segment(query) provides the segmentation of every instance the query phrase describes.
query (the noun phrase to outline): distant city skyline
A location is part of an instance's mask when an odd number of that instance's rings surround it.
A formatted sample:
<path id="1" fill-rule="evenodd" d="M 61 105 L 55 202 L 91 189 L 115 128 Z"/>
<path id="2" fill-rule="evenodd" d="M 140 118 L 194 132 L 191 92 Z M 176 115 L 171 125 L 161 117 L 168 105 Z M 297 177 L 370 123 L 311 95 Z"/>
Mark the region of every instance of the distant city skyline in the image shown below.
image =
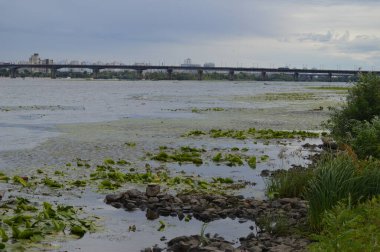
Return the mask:
<path id="1" fill-rule="evenodd" d="M 380 70 L 380 2 L 375 0 L 354 1 L 350 0 L 314 0 L 310 1 L 294 0 L 274 0 L 270 1 L 248 0 L 195 0 L 191 1 L 169 0 L 112 0 L 108 1 L 92 0 L 36 0 L 32 1 L 22 0 L 0 0 L 0 61 L 11 62 L 26 61 L 31 54 L 37 52 L 43 57 L 59 62 L 66 60 L 82 62 L 117 62 L 128 64 L 143 62 L 152 64 L 179 65 L 187 58 L 191 58 L 194 63 L 201 64 L 212 61 L 216 66 L 271 67 L 279 67 L 283 66 L 305 68 L 356 69 L 360 67 L 367 70 Z"/>

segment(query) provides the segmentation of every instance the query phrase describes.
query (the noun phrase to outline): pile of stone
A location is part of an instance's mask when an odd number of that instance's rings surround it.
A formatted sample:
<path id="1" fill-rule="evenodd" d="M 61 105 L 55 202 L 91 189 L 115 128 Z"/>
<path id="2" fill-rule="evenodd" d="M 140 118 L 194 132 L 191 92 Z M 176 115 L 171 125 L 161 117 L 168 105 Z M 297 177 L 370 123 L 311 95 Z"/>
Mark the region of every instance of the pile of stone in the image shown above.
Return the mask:
<path id="1" fill-rule="evenodd" d="M 270 201 L 262 200 L 258 200 L 251 198 L 245 198 L 241 196 L 227 195 L 220 195 L 199 193 L 172 195 L 164 193 L 160 193 L 160 185 L 148 185 L 145 193 L 135 189 L 129 190 L 125 192 L 106 196 L 105 202 L 117 208 L 124 208 L 129 211 L 140 209 L 147 212 L 147 219 L 155 219 L 161 216 L 177 216 L 182 220 L 186 215 L 190 215 L 201 221 L 208 222 L 229 217 L 233 219 L 238 218 L 252 220 L 256 220 L 259 216 L 273 212 L 287 217 L 292 225 L 292 220 L 296 223 L 300 220 L 306 218 L 307 208 L 306 202 L 295 198 L 289 199 L 288 198 Z"/>
<path id="2" fill-rule="evenodd" d="M 306 224 L 307 202 L 296 198 L 285 198 L 271 201 L 263 200 L 258 200 L 251 198 L 245 198 L 241 196 L 198 193 L 173 195 L 160 192 L 160 186 L 152 184 L 147 186 L 145 193 L 135 189 L 132 189 L 122 193 L 107 195 L 105 202 L 117 208 L 123 208 L 129 211 L 140 209 L 146 212 L 146 217 L 152 220 L 164 216 L 176 216 L 182 220 L 187 215 L 194 217 L 204 222 L 210 222 L 214 220 L 228 218 L 237 218 L 255 221 L 261 217 L 275 215 L 281 216 L 287 220 L 287 224 L 289 228 Z M 219 237 L 217 238 L 208 239 L 207 245 L 204 242 L 204 237 L 196 236 L 183 236 L 175 238 L 168 242 L 167 251 L 202 251 L 206 252 L 229 251 L 233 252 L 240 251 L 303 251 L 309 242 L 308 240 L 291 234 L 280 236 L 275 235 L 265 230 L 259 230 L 258 234 L 251 233 L 246 237 L 240 238 L 241 246 L 235 249 L 229 242 L 225 241 Z M 161 251 L 161 248 L 155 248 L 155 251 Z"/>

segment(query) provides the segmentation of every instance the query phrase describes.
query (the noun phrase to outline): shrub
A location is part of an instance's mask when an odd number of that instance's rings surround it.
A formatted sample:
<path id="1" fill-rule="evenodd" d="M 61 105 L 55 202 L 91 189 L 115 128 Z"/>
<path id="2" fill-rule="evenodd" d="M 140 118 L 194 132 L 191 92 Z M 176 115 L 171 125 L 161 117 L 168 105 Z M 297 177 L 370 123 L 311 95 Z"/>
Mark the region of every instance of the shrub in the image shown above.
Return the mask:
<path id="1" fill-rule="evenodd" d="M 370 121 L 376 116 L 380 116 L 380 77 L 374 74 L 369 74 L 365 75 L 362 75 L 357 83 L 349 91 L 346 103 L 341 109 L 334 110 L 326 125 L 335 139 L 345 142 L 348 136 L 352 136 L 354 126 L 357 125 L 357 122 Z"/>
<path id="2" fill-rule="evenodd" d="M 349 141 L 358 157 L 363 159 L 371 156 L 376 158 L 380 158 L 380 120 L 377 116 L 370 122 L 366 121 L 359 123 L 353 127 L 353 137 Z"/>
<path id="3" fill-rule="evenodd" d="M 322 224 L 323 228 L 322 232 L 314 237 L 318 242 L 311 244 L 309 248 L 312 251 L 380 251 L 380 210 L 380 198 L 373 198 L 353 208 L 349 203 L 340 203 L 331 210 L 328 211 L 324 214 Z"/>

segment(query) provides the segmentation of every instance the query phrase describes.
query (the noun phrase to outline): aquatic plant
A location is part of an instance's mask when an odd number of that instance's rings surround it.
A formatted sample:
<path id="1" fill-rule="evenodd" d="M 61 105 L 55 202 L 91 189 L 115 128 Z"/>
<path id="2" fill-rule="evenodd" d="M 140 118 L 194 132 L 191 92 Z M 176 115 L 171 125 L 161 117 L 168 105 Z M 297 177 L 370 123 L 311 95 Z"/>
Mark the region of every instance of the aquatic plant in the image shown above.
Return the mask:
<path id="1" fill-rule="evenodd" d="M 293 139 L 300 138 L 298 139 L 313 138 L 317 138 L 321 135 L 319 133 L 306 131 L 284 131 L 268 129 L 262 129 L 250 128 L 246 130 L 239 130 L 229 129 L 225 130 L 219 129 L 211 129 L 208 133 L 209 136 L 213 138 L 231 138 L 241 140 L 246 140 L 247 138 L 268 140 L 273 139 Z M 192 131 L 182 136 L 203 135 L 207 134 L 203 132 L 197 132 Z"/>
<path id="2" fill-rule="evenodd" d="M 176 150 L 172 153 L 167 153 L 161 150 L 158 154 L 154 155 L 150 159 L 162 162 L 177 162 L 180 164 L 184 162 L 190 162 L 196 164 L 194 165 L 199 165 L 203 164 L 202 158 L 201 157 L 201 153 L 206 151 L 204 149 L 200 149 L 194 148 L 188 146 L 184 146 L 179 149 L 181 150 Z"/>
<path id="3" fill-rule="evenodd" d="M 240 166 L 244 164 L 244 163 L 240 155 L 236 154 L 228 153 L 223 156 L 222 153 L 218 153 L 211 159 L 215 162 L 218 163 L 222 162 L 226 163 L 227 166 Z"/>
<path id="4" fill-rule="evenodd" d="M 249 158 L 247 162 L 250 167 L 252 168 L 256 168 L 256 161 L 257 163 L 256 158 L 257 157 L 253 156 Z"/>
<path id="5" fill-rule="evenodd" d="M 73 234 L 79 238 L 83 236 L 86 232 L 92 232 L 96 230 L 94 218 L 79 216 L 79 210 L 71 206 L 59 205 L 52 205 L 51 203 L 45 202 L 41 204 L 30 202 L 28 199 L 19 197 L 14 200 L 8 201 L 0 205 L 0 208 L 4 210 L 0 222 L 0 236 L 2 241 L 0 244 L 2 249 L 9 247 L 10 251 L 15 246 L 24 249 L 21 241 L 29 240 L 28 247 L 40 242 L 50 236 L 57 235 L 65 236 L 69 234 Z"/>

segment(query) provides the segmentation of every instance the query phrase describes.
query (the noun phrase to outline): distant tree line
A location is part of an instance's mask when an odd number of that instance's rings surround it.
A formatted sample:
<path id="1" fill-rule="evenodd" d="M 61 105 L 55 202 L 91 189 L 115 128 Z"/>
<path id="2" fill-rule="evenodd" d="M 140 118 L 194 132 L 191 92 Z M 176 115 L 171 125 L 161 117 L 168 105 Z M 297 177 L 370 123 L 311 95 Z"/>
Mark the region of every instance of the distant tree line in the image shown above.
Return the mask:
<path id="1" fill-rule="evenodd" d="M 129 70 L 119 71 L 109 71 L 103 70 L 98 73 L 97 78 L 102 79 L 135 80 L 142 79 L 136 71 Z M 56 71 L 56 78 L 67 78 L 90 79 L 94 77 L 91 71 L 76 71 L 71 70 L 67 71 Z M 234 75 L 234 81 L 263 81 L 261 73 L 253 73 L 239 72 Z M 50 78 L 52 74 L 43 72 L 33 72 L 26 69 L 21 71 L 20 70 L 16 72 L 16 77 L 27 78 L 25 77 L 40 78 Z M 145 71 L 142 78 L 148 80 L 168 80 L 168 75 L 166 71 Z M 266 77 L 265 81 L 294 81 L 293 74 L 279 73 L 269 73 Z M 228 80 L 229 78 L 228 73 L 218 72 L 213 72 L 203 71 L 202 80 Z M 197 80 L 198 76 L 197 72 L 178 72 L 172 71 L 172 80 Z M 328 76 L 321 75 L 317 76 L 304 75 L 300 74 L 298 80 L 301 81 L 313 81 L 317 82 L 324 81 L 328 81 Z M 334 76 L 332 81 L 342 82 L 355 81 L 358 79 L 354 76 Z M 10 77 L 10 71 L 6 69 L 0 69 L 0 77 Z"/>

